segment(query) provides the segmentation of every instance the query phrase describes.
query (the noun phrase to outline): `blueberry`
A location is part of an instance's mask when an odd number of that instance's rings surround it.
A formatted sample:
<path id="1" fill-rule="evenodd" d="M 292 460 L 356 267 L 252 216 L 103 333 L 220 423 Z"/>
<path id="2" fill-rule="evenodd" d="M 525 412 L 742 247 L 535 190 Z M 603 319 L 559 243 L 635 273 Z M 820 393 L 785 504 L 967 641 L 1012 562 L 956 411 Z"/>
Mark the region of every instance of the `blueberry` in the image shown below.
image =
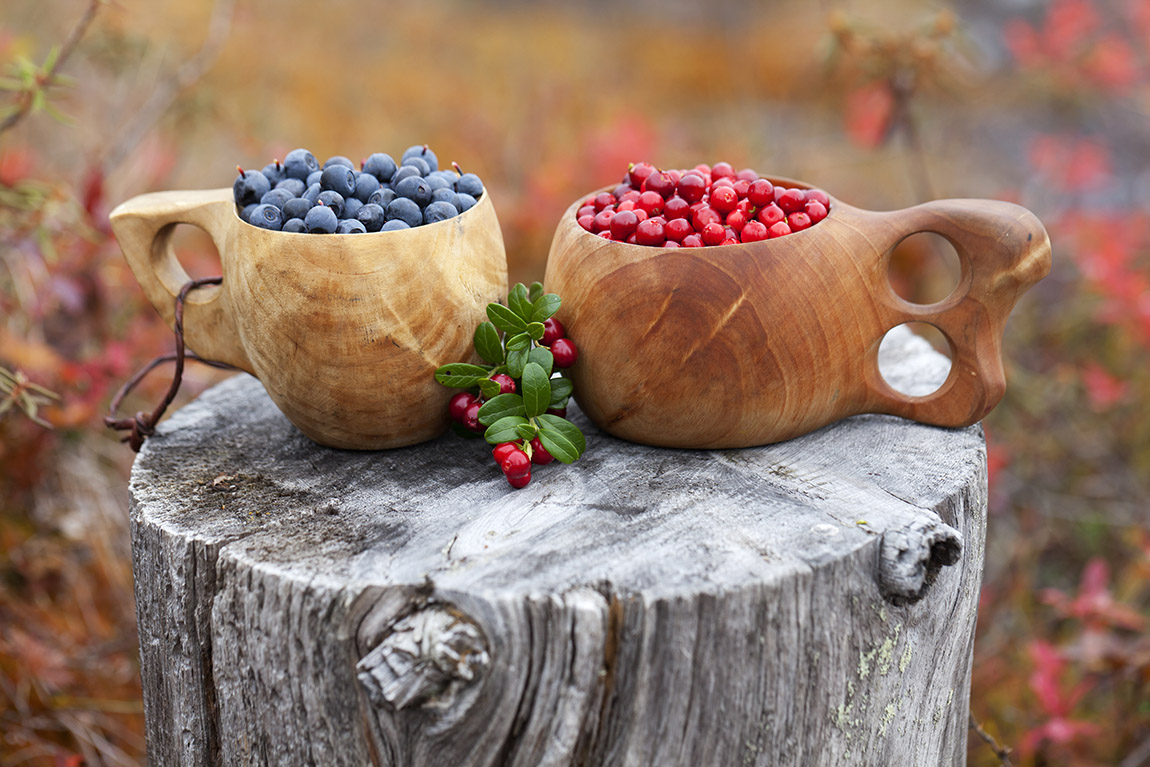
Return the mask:
<path id="1" fill-rule="evenodd" d="M 366 161 L 363 167 L 364 172 L 373 175 L 382 183 L 389 182 L 397 169 L 397 164 L 390 155 L 381 153 L 374 153 Z"/>
<path id="2" fill-rule="evenodd" d="M 483 194 L 484 188 L 482 183 L 478 176 L 472 173 L 465 173 L 456 181 L 456 191 L 467 194 L 477 199 Z"/>
<path id="3" fill-rule="evenodd" d="M 401 220 L 409 226 L 414 227 L 421 225 L 423 221 L 423 215 L 419 205 L 409 198 L 403 197 L 398 197 L 386 207 L 386 217 L 390 223 L 391 220 Z"/>
<path id="4" fill-rule="evenodd" d="M 294 198 L 285 202 L 282 207 L 283 214 L 286 219 L 297 218 L 303 218 L 308 210 L 312 208 L 315 203 L 307 198 L 300 197 Z"/>
<path id="5" fill-rule="evenodd" d="M 344 197 L 337 192 L 329 190 L 321 192 L 318 197 L 317 202 L 332 209 L 338 219 L 341 215 L 344 207 Z"/>
<path id="6" fill-rule="evenodd" d="M 380 231 L 386 232 L 389 231 L 396 231 L 411 228 L 406 222 L 400 219 L 393 219 L 388 221 L 381 227 Z"/>
<path id="7" fill-rule="evenodd" d="M 268 180 L 273 187 L 284 178 L 284 170 L 282 165 L 277 161 L 265 166 L 261 172 Z"/>
<path id="8" fill-rule="evenodd" d="M 321 205 L 317 205 L 308 211 L 304 220 L 306 228 L 309 233 L 334 233 L 338 225 L 338 218 L 332 209 Z"/>
<path id="9" fill-rule="evenodd" d="M 431 200 L 431 190 L 426 181 L 421 177 L 409 177 L 402 180 L 396 185 L 395 191 L 398 197 L 411 199 L 421 208 L 425 207 Z"/>
<path id="10" fill-rule="evenodd" d="M 278 208 L 282 209 L 283 205 L 289 200 L 294 199 L 294 195 L 285 189 L 272 189 L 260 198 L 260 205 L 269 204 L 275 205 Z"/>
<path id="11" fill-rule="evenodd" d="M 309 187 L 315 184 L 319 184 L 322 176 L 322 170 L 316 170 L 310 173 L 305 181 L 306 186 Z"/>
<path id="12" fill-rule="evenodd" d="M 432 173 L 425 177 L 425 180 L 433 192 L 443 189 L 449 189 L 454 190 L 454 181 L 449 181 L 437 173 Z"/>
<path id="13" fill-rule="evenodd" d="M 324 171 L 333 166 L 343 166 L 354 170 L 356 165 L 347 157 L 337 155 L 331 157 L 326 160 L 322 167 Z"/>
<path id="14" fill-rule="evenodd" d="M 457 194 L 449 188 L 442 188 L 432 191 L 431 203 L 440 202 L 445 202 L 450 204 L 457 209 L 457 212 L 462 212 L 458 210 L 459 204 L 457 198 Z"/>
<path id="15" fill-rule="evenodd" d="M 260 171 L 241 171 L 233 183 L 233 194 L 236 204 L 242 207 L 258 202 L 262 196 L 270 190 L 271 185 L 266 177 Z"/>
<path id="16" fill-rule="evenodd" d="M 311 172 L 319 169 L 318 162 L 313 154 L 302 148 L 297 148 L 288 153 L 283 163 L 285 176 L 306 180 Z"/>
<path id="17" fill-rule="evenodd" d="M 385 187 L 369 196 L 368 202 L 377 204 L 384 208 L 397 196 L 394 190 L 387 187 Z"/>
<path id="18" fill-rule="evenodd" d="M 301 197 L 310 201 L 314 205 L 317 201 L 322 189 L 319 183 L 316 183 L 309 186 L 305 193 Z"/>
<path id="19" fill-rule="evenodd" d="M 397 186 L 399 182 L 406 178 L 413 177 L 419 177 L 420 175 L 419 169 L 413 166 L 403 166 L 398 169 L 392 178 L 390 183 L 393 189 Z"/>
<path id="20" fill-rule="evenodd" d="M 297 217 L 288 220 L 283 224 L 282 231 L 294 233 L 304 233 L 307 231 L 304 219 Z"/>
<path id="21" fill-rule="evenodd" d="M 427 145 L 413 145 L 406 150 L 402 156 L 401 161 L 406 160 L 411 157 L 418 157 L 425 161 L 432 172 L 438 170 L 438 162 L 435 153 L 430 150 Z"/>
<path id="22" fill-rule="evenodd" d="M 452 169 L 443 169 L 438 171 L 434 171 L 430 176 L 441 178 L 453 186 L 460 176 Z"/>
<path id="23" fill-rule="evenodd" d="M 304 181 L 294 178 L 285 178 L 278 182 L 274 187 L 276 189 L 284 189 L 290 192 L 294 197 L 298 197 L 306 191 L 307 187 Z"/>
<path id="24" fill-rule="evenodd" d="M 281 230 L 283 221 L 282 213 L 279 207 L 271 204 L 261 204 L 255 208 L 250 217 L 249 223 L 260 228 L 271 230 Z"/>
<path id="25" fill-rule="evenodd" d="M 362 173 L 357 179 L 353 196 L 364 203 L 368 202 L 372 194 L 373 194 L 381 188 L 379 180 L 373 175 L 369 173 Z"/>
<path id="26" fill-rule="evenodd" d="M 427 162 L 423 159 L 419 157 L 411 157 L 404 160 L 402 164 L 404 166 L 410 166 L 418 168 L 420 172 L 420 176 L 427 176 L 431 171 L 431 170 Z"/>
<path id="27" fill-rule="evenodd" d="M 459 203 L 459 209 L 461 213 L 465 212 L 477 204 L 477 200 L 469 194 L 463 193 L 457 193 L 457 199 Z"/>
<path id="28" fill-rule="evenodd" d="M 354 197 L 350 197 L 344 200 L 344 206 L 340 216 L 341 219 L 353 219 L 357 217 L 358 212 L 364 204 L 361 201 Z"/>
<path id="29" fill-rule="evenodd" d="M 335 191 L 345 198 L 352 196 L 356 187 L 356 183 L 352 169 L 336 164 L 326 168 L 323 172 L 320 184 L 324 191 Z"/>
<path id="30" fill-rule="evenodd" d="M 363 223 L 355 219 L 346 219 L 339 221 L 336 232 L 340 234 L 361 233 L 366 233 L 366 229 Z"/>
<path id="31" fill-rule="evenodd" d="M 371 203 L 367 203 L 360 208 L 357 214 L 356 218 L 364 224 L 366 231 L 371 232 L 378 232 L 386 220 L 385 210 L 379 204 Z"/>
<path id="32" fill-rule="evenodd" d="M 240 217 L 243 221 L 248 222 L 250 221 L 250 217 L 252 212 L 258 207 L 258 203 L 253 203 L 243 207 L 240 213 Z"/>
<path id="33" fill-rule="evenodd" d="M 429 224 L 436 223 L 457 216 L 459 212 L 454 205 L 448 202 L 439 201 L 430 203 L 424 211 L 424 223 Z"/>

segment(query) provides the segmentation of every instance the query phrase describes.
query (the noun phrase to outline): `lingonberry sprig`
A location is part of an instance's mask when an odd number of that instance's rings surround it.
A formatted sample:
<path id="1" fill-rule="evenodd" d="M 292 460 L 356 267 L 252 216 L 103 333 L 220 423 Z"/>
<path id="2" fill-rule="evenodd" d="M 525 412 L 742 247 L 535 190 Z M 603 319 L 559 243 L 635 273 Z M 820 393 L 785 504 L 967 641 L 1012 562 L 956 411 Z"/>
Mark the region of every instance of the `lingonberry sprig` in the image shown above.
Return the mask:
<path id="1" fill-rule="evenodd" d="M 562 304 L 558 295 L 545 292 L 538 281 L 528 288 L 520 282 L 509 292 L 507 304 L 491 303 L 486 307 L 489 320 L 478 324 L 474 337 L 475 349 L 486 364 L 452 363 L 437 368 L 434 379 L 447 387 L 463 389 L 448 402 L 454 430 L 462 436 L 482 436 L 494 446 L 493 457 L 513 488 L 521 488 L 530 482 L 532 465 L 545 465 L 555 460 L 569 464 L 581 457 L 587 443 L 579 428 L 564 417 L 574 384 L 557 371 L 571 367 L 577 360 L 578 350 L 554 315 Z"/>

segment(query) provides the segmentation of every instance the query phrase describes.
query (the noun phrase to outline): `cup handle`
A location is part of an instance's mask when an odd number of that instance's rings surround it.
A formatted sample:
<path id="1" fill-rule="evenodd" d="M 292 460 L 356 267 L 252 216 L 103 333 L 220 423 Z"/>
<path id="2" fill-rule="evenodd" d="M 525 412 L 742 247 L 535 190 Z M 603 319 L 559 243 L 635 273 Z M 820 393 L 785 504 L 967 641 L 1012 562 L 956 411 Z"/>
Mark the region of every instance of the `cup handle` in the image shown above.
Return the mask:
<path id="1" fill-rule="evenodd" d="M 181 288 L 190 278 L 176 256 L 170 240 L 178 223 L 199 227 L 210 236 L 222 258 L 226 258 L 228 234 L 236 217 L 231 189 L 223 189 L 150 193 L 135 197 L 119 205 L 110 215 L 112 230 L 130 267 L 149 300 L 169 325 L 174 326 L 174 302 Z M 184 305 L 184 333 L 187 346 L 203 358 L 225 363 L 252 373 L 251 365 L 241 344 L 230 306 L 227 281 L 218 286 L 205 286 L 189 293 Z"/>
<path id="2" fill-rule="evenodd" d="M 1008 315 L 1022 294 L 1051 270 L 1051 245 L 1044 226 L 1032 212 L 1015 204 L 993 200 L 951 199 L 930 202 L 903 210 L 873 214 L 876 233 L 882 233 L 872 241 L 885 255 L 875 273 L 875 302 L 884 310 L 884 332 L 872 342 L 866 369 L 867 387 L 875 410 L 945 427 L 963 427 L 981 420 L 1000 401 L 1006 389 L 1001 354 L 1001 341 Z M 935 325 L 946 336 L 952 352 L 952 369 L 940 389 L 926 396 L 909 396 L 891 388 L 878 371 L 878 348 L 887 330 L 911 320 Z M 918 232 L 933 232 L 946 238 L 954 247 L 962 264 L 959 285 L 948 298 L 930 305 L 913 304 L 896 295 L 886 274 L 891 249 L 904 238 Z"/>

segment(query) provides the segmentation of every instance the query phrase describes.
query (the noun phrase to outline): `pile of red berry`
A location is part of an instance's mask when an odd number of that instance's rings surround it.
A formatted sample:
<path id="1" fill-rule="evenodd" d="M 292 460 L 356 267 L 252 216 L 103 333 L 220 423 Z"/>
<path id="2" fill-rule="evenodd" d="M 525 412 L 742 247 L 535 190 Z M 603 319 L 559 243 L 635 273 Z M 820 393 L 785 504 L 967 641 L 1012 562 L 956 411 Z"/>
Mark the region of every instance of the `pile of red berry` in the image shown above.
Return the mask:
<path id="1" fill-rule="evenodd" d="M 749 168 L 735 172 L 729 163 L 701 164 L 690 170 L 659 170 L 646 162 L 631 165 L 622 183 L 611 192 L 603 192 L 586 199 L 576 213 L 580 225 L 588 231 L 610 240 L 656 247 L 697 247 L 745 243 L 780 237 L 809 228 L 826 217 L 830 207 L 830 197 L 822 190 L 778 187 Z"/>

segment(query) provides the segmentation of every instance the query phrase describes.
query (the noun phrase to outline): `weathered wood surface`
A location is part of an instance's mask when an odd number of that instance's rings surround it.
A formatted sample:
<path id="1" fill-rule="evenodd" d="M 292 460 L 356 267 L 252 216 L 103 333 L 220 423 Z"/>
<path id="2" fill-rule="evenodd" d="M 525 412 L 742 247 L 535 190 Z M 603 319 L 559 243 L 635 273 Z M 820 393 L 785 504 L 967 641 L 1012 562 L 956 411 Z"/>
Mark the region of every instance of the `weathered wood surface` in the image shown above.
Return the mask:
<path id="1" fill-rule="evenodd" d="M 422 767 L 584 766 L 727 767 L 794 765 L 952 765 L 964 763 L 970 665 L 985 534 L 985 451 L 979 427 L 948 431 L 884 416 L 859 416 L 787 443 L 761 448 L 709 452 L 656 449 L 622 442 L 599 432 L 577 413 L 590 447 L 577 465 L 541 469 L 525 490 L 510 491 L 482 445 L 450 437 L 390 452 L 358 453 L 319 448 L 290 425 L 251 377 L 235 376 L 166 421 L 138 456 L 131 481 L 133 545 L 150 763 L 157 765 L 387 765 Z M 919 385 L 942 380 L 941 359 L 920 340 L 900 334 L 894 347 L 899 376 Z"/>

